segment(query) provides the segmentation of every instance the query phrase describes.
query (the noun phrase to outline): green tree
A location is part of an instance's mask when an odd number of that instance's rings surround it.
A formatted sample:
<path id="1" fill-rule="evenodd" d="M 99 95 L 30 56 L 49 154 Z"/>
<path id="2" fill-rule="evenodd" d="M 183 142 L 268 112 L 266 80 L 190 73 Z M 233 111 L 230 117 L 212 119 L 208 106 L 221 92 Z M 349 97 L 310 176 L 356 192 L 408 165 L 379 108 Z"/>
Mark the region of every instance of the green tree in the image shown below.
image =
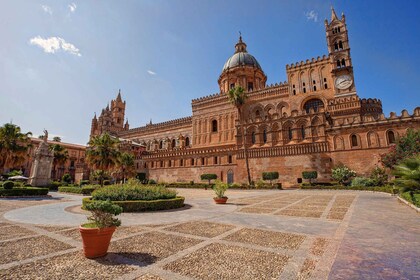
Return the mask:
<path id="1" fill-rule="evenodd" d="M 406 158 L 414 156 L 420 154 L 420 129 L 415 130 L 409 129 L 406 135 L 401 137 L 397 140 L 395 144 L 390 147 L 388 153 L 381 155 L 381 161 L 384 166 L 392 169 L 394 165 L 396 165 Z"/>
<path id="2" fill-rule="evenodd" d="M 215 174 L 203 174 L 200 176 L 201 180 L 208 180 L 208 183 L 210 187 L 211 181 L 212 180 L 213 180 L 217 179 L 217 175 Z M 204 188 L 207 189 L 207 187 Z"/>
<path id="3" fill-rule="evenodd" d="M 398 178 L 394 181 L 396 185 L 402 189 L 402 192 L 406 192 L 408 191 L 410 195 L 413 202 L 415 202 L 415 198 L 414 193 L 420 191 L 420 156 L 418 155 L 411 158 L 407 158 L 402 161 L 399 165 L 394 166 L 393 174 Z"/>
<path id="4" fill-rule="evenodd" d="M 9 123 L 5 123 L 0 129 L 0 171 L 4 171 L 4 169 L 14 167 L 23 163 L 27 155 L 28 148 L 31 146 L 30 141 L 31 143 L 30 137 L 32 134 L 31 132 L 23 133 L 22 134 L 21 129 L 19 126 Z"/>
<path id="5" fill-rule="evenodd" d="M 135 158 L 133 154 L 132 153 L 124 152 L 120 154 L 118 162 L 118 166 L 120 167 L 123 180 L 124 184 L 126 180 L 126 177 L 131 177 L 135 175 L 135 170 L 136 172 L 135 165 Z"/>
<path id="6" fill-rule="evenodd" d="M 97 136 L 92 137 L 88 144 L 88 147 L 86 151 L 86 157 L 87 161 L 92 168 L 99 171 L 99 180 L 102 187 L 105 174 L 117 166 L 120 153 L 119 148 L 119 140 L 111 136 L 107 133 Z"/>
<path id="7" fill-rule="evenodd" d="M 53 168 L 54 176 L 57 180 L 57 166 L 63 166 L 67 160 L 69 158 L 67 149 L 62 146 L 63 145 L 58 144 L 54 144 L 50 146 L 50 150 L 53 151 L 54 158 L 53 161 Z"/>
<path id="8" fill-rule="evenodd" d="M 350 179 L 356 176 L 356 172 L 350 169 L 344 165 L 339 165 L 332 169 L 332 177 L 333 179 L 338 181 L 340 185 L 345 185 L 350 183 Z"/>
<path id="9" fill-rule="evenodd" d="M 317 171 L 304 171 L 302 172 L 302 176 L 304 179 L 308 179 L 311 186 L 313 183 L 313 181 L 311 180 L 317 179 L 318 176 Z"/>
<path id="10" fill-rule="evenodd" d="M 56 142 L 61 142 L 61 137 L 57 136 L 55 136 L 54 138 L 53 136 L 53 141 Z"/>
<path id="11" fill-rule="evenodd" d="M 277 180 L 279 177 L 279 172 L 275 171 L 277 172 L 263 172 L 262 174 L 263 180 L 269 180 L 270 182 L 271 187 L 273 185 L 272 182 L 273 180 Z"/>
<path id="12" fill-rule="evenodd" d="M 228 98 L 231 103 L 236 107 L 238 114 L 239 121 L 240 125 L 240 131 L 242 136 L 242 140 L 244 149 L 244 154 L 246 166 L 248 183 L 251 187 L 252 184 L 251 173 L 250 173 L 248 157 L 248 148 L 247 148 L 245 135 L 243 123 L 244 116 L 243 115 L 243 108 L 245 104 L 248 97 L 247 94 L 243 88 L 239 86 L 232 88 L 228 93 Z"/>

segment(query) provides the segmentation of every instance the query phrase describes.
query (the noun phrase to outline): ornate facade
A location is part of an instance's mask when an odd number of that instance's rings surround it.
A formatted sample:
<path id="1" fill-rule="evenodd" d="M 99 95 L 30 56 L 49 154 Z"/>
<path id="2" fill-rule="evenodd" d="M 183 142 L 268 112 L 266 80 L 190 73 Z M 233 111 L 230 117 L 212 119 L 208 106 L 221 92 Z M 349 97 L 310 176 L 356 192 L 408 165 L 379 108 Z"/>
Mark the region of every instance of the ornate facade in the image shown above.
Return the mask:
<path id="1" fill-rule="evenodd" d="M 338 163 L 344 163 L 360 174 L 367 174 L 378 162 L 379 158 L 397 138 L 406 133 L 408 128 L 420 128 L 420 107 L 416 108 L 411 116 L 405 109 L 399 117 L 393 112 L 388 118 L 383 115 L 381 101 L 377 99 L 360 99 L 357 94 L 353 71 L 348 34 L 345 16 L 338 17 L 332 9 L 331 21 L 325 21 L 328 55 L 286 65 L 287 81 L 266 86 L 267 77 L 255 57 L 248 53 L 247 46 L 240 37 L 235 47 L 235 53 L 227 60 L 218 81 L 221 92 L 192 100 L 192 116 L 131 129 L 123 124 L 125 104 L 119 92 L 117 99 L 112 101 L 111 106 L 103 110 L 101 116 L 92 120 L 91 136 L 107 131 L 117 136 L 143 145 L 146 151 L 139 156 L 138 172 L 146 172 L 149 178 L 164 182 L 185 181 L 199 181 L 202 173 L 216 173 L 221 180 L 229 182 L 246 182 L 246 174 L 243 145 L 247 145 L 251 172 L 254 180 L 261 178 L 264 171 L 279 171 L 283 186 L 291 186 L 301 181 L 302 171 L 318 170 L 318 181 L 329 181 L 332 167 Z M 227 91 L 239 85 L 249 93 L 244 109 L 245 135 L 241 135 L 237 111 L 227 98 Z"/>

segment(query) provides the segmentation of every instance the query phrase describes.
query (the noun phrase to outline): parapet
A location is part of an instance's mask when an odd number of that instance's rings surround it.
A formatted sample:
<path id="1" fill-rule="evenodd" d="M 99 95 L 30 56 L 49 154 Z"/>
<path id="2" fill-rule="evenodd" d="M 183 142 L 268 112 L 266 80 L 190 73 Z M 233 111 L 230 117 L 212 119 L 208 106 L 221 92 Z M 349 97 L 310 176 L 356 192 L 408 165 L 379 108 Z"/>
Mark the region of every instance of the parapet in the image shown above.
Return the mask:
<path id="1" fill-rule="evenodd" d="M 159 123 L 153 124 L 148 124 L 145 126 L 135 128 L 127 130 L 128 131 L 119 132 L 119 136 L 126 135 L 133 133 L 142 132 L 158 129 L 161 129 L 170 127 L 174 127 L 186 125 L 192 125 L 192 118 L 190 115 L 189 117 L 185 117 L 167 121 Z"/>
<path id="2" fill-rule="evenodd" d="M 307 59 L 304 63 L 304 61 L 302 61 L 290 64 L 291 65 L 287 64 L 286 66 L 286 70 L 295 70 L 303 67 L 312 66 L 320 62 L 325 62 L 329 61 L 329 56 L 323 55 L 322 57 L 318 56 L 315 60 L 315 58 L 309 59 L 311 60 Z"/>

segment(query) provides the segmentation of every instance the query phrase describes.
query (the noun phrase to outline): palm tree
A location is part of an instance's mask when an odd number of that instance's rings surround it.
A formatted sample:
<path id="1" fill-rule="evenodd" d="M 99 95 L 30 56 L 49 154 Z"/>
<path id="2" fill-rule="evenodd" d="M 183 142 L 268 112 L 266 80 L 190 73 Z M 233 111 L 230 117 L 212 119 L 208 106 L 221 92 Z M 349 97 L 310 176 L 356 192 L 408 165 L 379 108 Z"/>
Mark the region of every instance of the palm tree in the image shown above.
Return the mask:
<path id="1" fill-rule="evenodd" d="M 133 154 L 125 152 L 124 152 L 120 154 L 118 165 L 120 166 L 122 175 L 123 177 L 123 181 L 125 184 L 126 176 L 131 176 L 135 174 L 135 158 Z"/>
<path id="2" fill-rule="evenodd" d="M 248 97 L 246 92 L 245 91 L 242 87 L 238 86 L 231 89 L 228 93 L 228 98 L 231 103 L 235 106 L 238 112 L 238 116 L 239 120 L 242 139 L 244 150 L 244 154 L 246 165 L 248 181 L 248 182 L 251 187 L 252 182 L 251 177 L 249 166 L 248 156 L 248 152 L 243 124 L 243 107 Z"/>
<path id="3" fill-rule="evenodd" d="M 394 166 L 393 174 L 398 178 L 395 181 L 396 185 L 402 188 L 403 193 L 408 191 L 414 203 L 415 199 L 414 193 L 420 189 L 420 154 L 411 158 L 404 159 L 399 165 Z"/>
<path id="4" fill-rule="evenodd" d="M 60 166 L 64 165 L 68 158 L 68 150 L 59 144 L 55 144 L 51 146 L 50 145 L 50 150 L 53 151 L 54 154 L 53 165 L 54 176 L 56 179 L 60 177 L 56 174 L 58 173 L 56 169 L 58 165 Z"/>
<path id="5" fill-rule="evenodd" d="M 95 169 L 99 170 L 99 179 L 102 187 L 105 173 L 109 171 L 115 167 L 118 163 L 119 155 L 119 140 L 111 136 L 107 133 L 104 134 L 97 136 L 92 137 L 88 144 L 88 147 L 86 153 L 86 158 L 89 164 Z"/>
<path id="6" fill-rule="evenodd" d="M 6 168 L 14 167 L 24 162 L 27 155 L 27 151 L 31 144 L 29 143 L 31 142 L 30 137 L 32 134 L 31 132 L 23 133 L 21 132 L 21 128 L 18 126 L 7 122 L 4 126 L 0 127 L 0 171 L 2 171 Z"/>
<path id="7" fill-rule="evenodd" d="M 61 142 L 61 137 L 57 136 L 55 136 L 54 138 L 53 136 L 53 141 L 56 142 Z"/>

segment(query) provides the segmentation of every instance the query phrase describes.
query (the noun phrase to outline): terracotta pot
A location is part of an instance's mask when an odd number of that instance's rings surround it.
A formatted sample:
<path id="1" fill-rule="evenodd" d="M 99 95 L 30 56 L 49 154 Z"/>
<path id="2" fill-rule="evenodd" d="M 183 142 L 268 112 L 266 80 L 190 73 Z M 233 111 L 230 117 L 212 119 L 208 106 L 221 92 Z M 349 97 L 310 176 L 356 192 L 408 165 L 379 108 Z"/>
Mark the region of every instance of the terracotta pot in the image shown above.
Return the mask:
<path id="1" fill-rule="evenodd" d="M 228 197 L 215 197 L 214 200 L 216 204 L 226 204 L 226 202 L 228 199 Z"/>
<path id="2" fill-rule="evenodd" d="M 116 227 L 102 228 L 103 229 L 97 228 L 85 228 L 80 225 L 79 230 L 81 234 L 83 242 L 84 255 L 88 258 L 97 258 L 103 256 L 107 254 L 108 249 L 111 239 Z"/>

